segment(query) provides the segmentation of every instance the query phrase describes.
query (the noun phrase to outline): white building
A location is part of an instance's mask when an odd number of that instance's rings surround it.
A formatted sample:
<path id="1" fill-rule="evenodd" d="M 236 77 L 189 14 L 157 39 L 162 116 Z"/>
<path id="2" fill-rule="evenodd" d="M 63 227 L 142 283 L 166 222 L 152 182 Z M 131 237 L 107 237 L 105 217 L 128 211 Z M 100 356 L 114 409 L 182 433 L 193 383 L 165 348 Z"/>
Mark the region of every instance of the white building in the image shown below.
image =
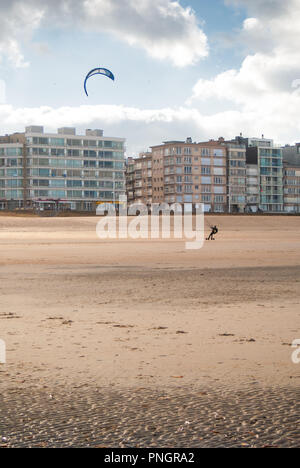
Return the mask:
<path id="1" fill-rule="evenodd" d="M 117 202 L 121 196 L 125 194 L 125 166 L 124 151 L 125 139 L 113 137 L 103 137 L 103 130 L 86 130 L 86 135 L 76 135 L 76 128 L 60 128 L 57 133 L 44 133 L 43 127 L 37 126 L 31 126 L 26 128 L 25 132 L 6 136 L 0 138 L 0 209 L 21 207 L 30 208 L 37 206 L 50 209 L 59 206 L 64 209 L 79 210 L 94 210 L 100 201 Z"/>

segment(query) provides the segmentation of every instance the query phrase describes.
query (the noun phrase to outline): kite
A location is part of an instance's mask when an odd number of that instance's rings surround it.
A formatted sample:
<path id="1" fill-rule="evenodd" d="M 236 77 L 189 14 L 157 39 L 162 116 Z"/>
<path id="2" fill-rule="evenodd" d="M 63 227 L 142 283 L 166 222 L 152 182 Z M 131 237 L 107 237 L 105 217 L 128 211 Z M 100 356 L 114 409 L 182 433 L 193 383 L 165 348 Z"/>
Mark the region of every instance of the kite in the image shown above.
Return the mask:
<path id="1" fill-rule="evenodd" d="M 87 81 L 90 77 L 95 75 L 98 74 L 107 76 L 109 78 L 114 81 L 115 78 L 114 77 L 113 73 L 109 70 L 105 68 L 96 68 L 92 70 L 87 74 L 87 75 L 84 82 L 84 89 L 87 96 L 88 96 L 87 89 L 86 87 Z"/>

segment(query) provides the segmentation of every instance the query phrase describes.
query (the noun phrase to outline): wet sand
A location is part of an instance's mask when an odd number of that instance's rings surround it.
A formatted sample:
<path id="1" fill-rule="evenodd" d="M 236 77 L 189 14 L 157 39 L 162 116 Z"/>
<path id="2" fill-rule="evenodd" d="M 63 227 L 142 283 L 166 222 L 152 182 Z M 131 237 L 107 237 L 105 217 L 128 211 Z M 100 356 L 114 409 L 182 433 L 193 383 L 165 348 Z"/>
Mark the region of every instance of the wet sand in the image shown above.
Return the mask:
<path id="1" fill-rule="evenodd" d="M 7 364 L 0 366 L 0 444 L 7 446 L 66 446 L 187 446 L 300 446 L 300 433 L 297 423 L 300 417 L 299 404 L 300 365 L 291 363 L 292 341 L 300 337 L 300 217 L 210 217 L 209 222 L 217 222 L 221 229 L 216 242 L 207 242 L 200 251 L 186 251 L 184 242 L 173 240 L 142 241 L 124 240 L 99 241 L 95 235 L 96 218 L 13 218 L 0 216 L 0 336 L 7 344 Z"/>

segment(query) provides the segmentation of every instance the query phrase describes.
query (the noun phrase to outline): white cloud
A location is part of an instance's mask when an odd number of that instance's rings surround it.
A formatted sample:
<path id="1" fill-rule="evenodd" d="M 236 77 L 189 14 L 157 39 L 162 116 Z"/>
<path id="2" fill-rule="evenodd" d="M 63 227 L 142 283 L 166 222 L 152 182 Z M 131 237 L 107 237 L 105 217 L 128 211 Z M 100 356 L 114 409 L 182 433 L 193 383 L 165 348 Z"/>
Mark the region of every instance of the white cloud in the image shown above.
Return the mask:
<path id="1" fill-rule="evenodd" d="M 260 21 L 256 18 L 247 18 L 244 22 L 243 26 L 244 30 L 249 31 L 257 30 L 258 28 L 262 29 L 263 27 Z"/>
<path id="2" fill-rule="evenodd" d="M 247 47 L 254 52 L 259 51 L 271 52 L 275 48 L 280 46 L 282 50 L 289 50 L 297 47 L 297 42 L 299 42 L 300 34 L 299 22 L 300 20 L 300 0 L 224 0 L 228 4 L 245 7 L 251 16 L 245 20 L 239 36 L 234 38 L 249 46 Z"/>
<path id="3" fill-rule="evenodd" d="M 52 25 L 59 28 L 75 27 L 90 31 L 95 31 L 108 33 L 129 44 L 143 49 L 151 56 L 157 59 L 171 61 L 174 65 L 181 67 L 193 64 L 202 58 L 208 56 L 208 46 L 206 36 L 198 24 L 195 13 L 189 8 L 183 8 L 178 1 L 170 0 L 50 0 L 1 0 L 0 7 L 0 56 L 6 56 L 16 67 L 29 66 L 22 55 L 20 45 L 23 40 L 29 41 L 34 31 L 47 24 L 48 29 Z"/>
<path id="4" fill-rule="evenodd" d="M 249 11 L 257 14 L 262 17 L 270 17 L 282 16 L 290 7 L 291 3 L 295 4 L 298 0 L 284 0 L 286 1 L 278 0 L 225 0 L 225 4 L 232 5 L 239 7 L 244 7 Z"/>
<path id="5" fill-rule="evenodd" d="M 262 134 L 274 138 L 278 143 L 294 142 L 299 140 L 300 128 L 299 110 L 300 102 L 300 90 L 294 90 L 294 94 L 286 97 L 284 102 L 277 103 L 269 100 L 267 112 L 263 106 L 256 109 L 231 110 L 208 115 L 195 108 L 184 107 L 155 109 L 143 109 L 130 107 L 101 105 L 97 106 L 62 107 L 57 109 L 50 107 L 24 108 L 15 108 L 10 105 L 0 105 L 0 122 L 5 122 L 5 127 L 0 126 L 0 134 L 18 131 L 24 131 L 24 127 L 28 125 L 44 125 L 46 130 L 55 132 L 59 126 L 75 126 L 80 132 L 87 128 L 103 128 L 105 135 L 125 137 L 127 141 L 128 155 L 136 154 L 152 145 L 159 144 L 165 140 L 174 139 L 184 139 L 188 136 L 192 136 L 195 141 L 201 141 L 214 137 L 222 136 L 230 138 L 241 132 L 252 136 Z M 285 114 L 281 113 L 283 104 L 286 110 Z"/>
<path id="6" fill-rule="evenodd" d="M 37 9 L 31 0 L 27 1 L 9 0 L 1 0 L 0 5 L 0 59 L 6 57 L 13 66 L 19 68 L 28 67 L 29 63 L 25 59 L 21 51 L 20 43 L 29 39 L 32 33 L 39 25 L 43 16 L 43 10 Z"/>
<path id="7" fill-rule="evenodd" d="M 144 48 L 150 56 L 159 59 L 169 59 L 178 67 L 189 65 L 208 55 L 207 38 L 197 23 L 197 19 L 193 11 L 189 8 L 183 8 L 178 1 L 164 0 L 124 0 L 120 2 L 116 0 L 86 0 L 85 2 L 88 24 L 97 29 L 103 28 L 132 45 Z M 100 22 L 105 18 L 105 23 Z"/>
<path id="8" fill-rule="evenodd" d="M 0 80 L 0 104 L 4 104 L 6 101 L 6 86 L 4 80 Z"/>
<path id="9" fill-rule="evenodd" d="M 269 132 L 282 141 L 289 138 L 300 139 L 300 88 L 294 85 L 300 80 L 300 50 L 298 45 L 300 41 L 300 4 L 299 0 L 239 0 L 227 0 L 228 3 L 246 7 L 252 16 L 246 19 L 241 30 L 235 40 L 241 41 L 256 52 L 247 56 L 243 61 L 240 68 L 228 70 L 209 80 L 200 79 L 193 88 L 193 96 L 187 101 L 191 106 L 198 102 L 213 100 L 218 100 L 220 106 L 230 103 L 233 110 L 239 109 L 242 124 L 251 129 L 251 134 L 257 129 L 258 134 Z M 235 119 L 236 114 L 228 114 L 227 118 Z"/>
<path id="10" fill-rule="evenodd" d="M 0 105 L 0 123 L 5 123 L 5 127 L 0 128 L 0 134 L 23 130 L 25 125 L 40 124 L 53 131 L 62 126 L 75 126 L 79 129 L 92 128 L 103 128 L 106 134 L 125 136 L 128 140 L 128 153 L 132 154 L 168 139 L 183 139 L 190 135 L 197 141 L 220 136 L 229 138 L 241 132 L 252 136 L 264 134 L 283 144 L 300 141 L 300 87 L 297 82 L 300 78 L 300 2 L 296 0 L 226 0 L 230 3 L 248 8 L 249 16 L 243 23 L 236 39 L 236 43 L 243 41 L 250 51 L 239 68 L 228 70 L 209 80 L 200 79 L 193 89 L 193 95 L 188 105 L 177 108 L 147 109 L 118 106 L 100 106 L 15 108 L 8 105 Z M 170 60 L 177 65 L 192 63 L 207 53 L 206 38 L 198 27 L 194 13 L 169 0 L 124 0 L 120 2 L 113 0 L 51 0 L 51 4 L 37 0 L 28 0 L 26 4 L 29 11 L 35 12 L 39 7 L 39 14 L 24 34 L 29 38 L 32 31 L 41 26 L 44 19 L 62 27 L 73 23 L 76 27 L 105 31 L 135 46 L 144 48 L 153 57 Z M 212 107 L 204 113 L 204 100 L 209 104 L 218 101 L 221 111 L 212 113 Z M 0 11 L 4 3 L 10 5 L 17 2 L 1 0 Z M 0 31 L 0 48 L 5 36 Z"/>

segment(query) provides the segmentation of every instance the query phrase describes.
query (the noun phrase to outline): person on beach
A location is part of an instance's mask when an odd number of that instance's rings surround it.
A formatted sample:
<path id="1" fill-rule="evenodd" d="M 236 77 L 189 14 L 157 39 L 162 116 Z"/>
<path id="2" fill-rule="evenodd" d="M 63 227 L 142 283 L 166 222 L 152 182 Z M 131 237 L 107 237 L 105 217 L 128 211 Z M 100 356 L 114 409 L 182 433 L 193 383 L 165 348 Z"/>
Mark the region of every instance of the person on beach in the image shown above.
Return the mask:
<path id="1" fill-rule="evenodd" d="M 214 235 L 218 233 L 218 229 L 217 226 L 215 226 L 211 227 L 212 230 L 209 236 L 206 240 L 215 240 Z"/>

